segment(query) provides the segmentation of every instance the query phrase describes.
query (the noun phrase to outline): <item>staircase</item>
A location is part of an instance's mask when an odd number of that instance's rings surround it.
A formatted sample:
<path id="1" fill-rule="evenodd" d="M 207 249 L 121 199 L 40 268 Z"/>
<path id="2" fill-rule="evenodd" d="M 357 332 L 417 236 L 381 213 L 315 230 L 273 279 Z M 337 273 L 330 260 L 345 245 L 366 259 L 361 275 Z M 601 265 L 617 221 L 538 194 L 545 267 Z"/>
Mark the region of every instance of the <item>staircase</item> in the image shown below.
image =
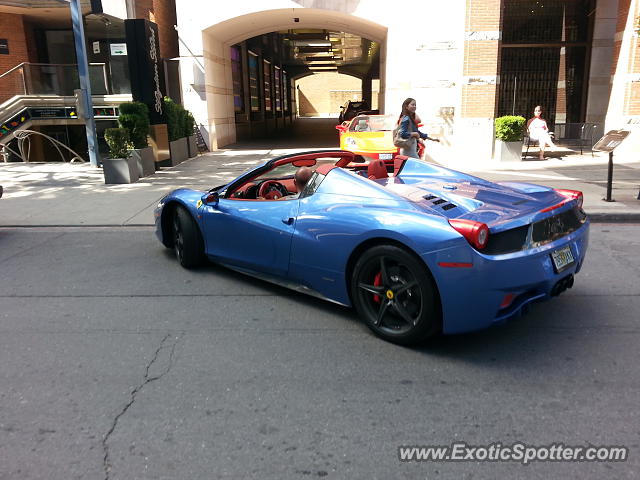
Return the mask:
<path id="1" fill-rule="evenodd" d="M 209 150 L 200 130 L 199 126 L 196 124 L 194 127 L 194 132 L 196 137 L 196 141 L 199 154 L 200 153 L 208 152 Z"/>
<path id="2" fill-rule="evenodd" d="M 5 144 L 13 140 L 15 131 L 22 129 L 28 129 L 36 125 L 58 124 L 62 121 L 68 124 L 84 124 L 83 120 L 78 118 L 76 108 L 76 98 L 73 94 L 75 88 L 78 88 L 77 65 L 68 65 L 22 63 L 0 75 L 0 83 L 3 87 L 0 97 L 0 144 Z M 121 103 L 131 101 L 133 97 L 129 94 L 112 94 L 107 87 L 108 83 L 104 64 L 90 64 L 92 87 L 96 86 L 92 100 L 94 107 L 94 116 L 98 119 L 114 119 L 118 117 L 117 106 Z"/>

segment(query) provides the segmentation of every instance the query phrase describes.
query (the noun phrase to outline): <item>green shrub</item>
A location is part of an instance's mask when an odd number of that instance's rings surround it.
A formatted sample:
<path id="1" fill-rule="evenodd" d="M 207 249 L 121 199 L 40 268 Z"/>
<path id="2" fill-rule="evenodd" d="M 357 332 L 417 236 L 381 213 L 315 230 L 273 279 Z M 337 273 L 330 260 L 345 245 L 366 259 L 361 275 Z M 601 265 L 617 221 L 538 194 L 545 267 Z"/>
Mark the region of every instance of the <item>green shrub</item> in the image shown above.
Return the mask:
<path id="1" fill-rule="evenodd" d="M 110 150 L 109 158 L 129 158 L 129 151 L 132 147 L 129 137 L 127 129 L 123 128 L 109 128 L 105 130 L 104 137 L 107 144 Z"/>
<path id="2" fill-rule="evenodd" d="M 146 104 L 139 102 L 122 103 L 119 107 L 120 114 L 118 120 L 120 127 L 124 128 L 128 130 L 130 140 L 134 148 L 140 149 L 148 146 L 147 136 L 150 130 L 150 126 L 148 108 Z"/>
<path id="3" fill-rule="evenodd" d="M 165 114 L 167 122 L 169 141 L 174 141 L 184 137 L 194 135 L 195 120 L 192 114 L 181 105 L 176 103 L 170 97 L 164 97 Z"/>
<path id="4" fill-rule="evenodd" d="M 506 142 L 512 142 L 522 140 L 525 128 L 526 118 L 519 116 L 503 116 L 495 119 L 495 135 L 496 139 Z"/>
<path id="5" fill-rule="evenodd" d="M 190 111 L 186 110 L 185 111 L 185 122 L 184 129 L 185 127 L 184 133 L 186 137 L 194 135 L 195 121 L 194 117 L 193 116 Z"/>
<path id="6" fill-rule="evenodd" d="M 169 141 L 174 141 L 184 137 L 184 113 L 183 115 L 184 108 L 168 97 L 164 97 L 165 116 L 166 116 Z"/>

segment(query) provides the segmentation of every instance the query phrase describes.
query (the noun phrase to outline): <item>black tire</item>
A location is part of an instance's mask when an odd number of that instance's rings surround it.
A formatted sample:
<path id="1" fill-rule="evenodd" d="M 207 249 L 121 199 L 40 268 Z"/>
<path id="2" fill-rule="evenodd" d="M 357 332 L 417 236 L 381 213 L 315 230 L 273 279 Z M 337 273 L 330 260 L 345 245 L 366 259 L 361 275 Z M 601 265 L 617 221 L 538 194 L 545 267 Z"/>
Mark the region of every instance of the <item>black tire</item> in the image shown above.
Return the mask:
<path id="1" fill-rule="evenodd" d="M 174 212 L 172 225 L 173 243 L 176 257 L 182 266 L 186 268 L 194 268 L 203 264 L 205 259 L 204 250 L 204 243 L 198 226 L 192 216 L 183 207 L 177 206 Z"/>
<path id="2" fill-rule="evenodd" d="M 375 334 L 389 341 L 405 345 L 423 342 L 441 331 L 441 314 L 438 293 L 431 275 L 420 259 L 402 248 L 390 245 L 378 245 L 364 252 L 355 264 L 351 280 L 351 291 L 354 307 L 367 325 Z"/>

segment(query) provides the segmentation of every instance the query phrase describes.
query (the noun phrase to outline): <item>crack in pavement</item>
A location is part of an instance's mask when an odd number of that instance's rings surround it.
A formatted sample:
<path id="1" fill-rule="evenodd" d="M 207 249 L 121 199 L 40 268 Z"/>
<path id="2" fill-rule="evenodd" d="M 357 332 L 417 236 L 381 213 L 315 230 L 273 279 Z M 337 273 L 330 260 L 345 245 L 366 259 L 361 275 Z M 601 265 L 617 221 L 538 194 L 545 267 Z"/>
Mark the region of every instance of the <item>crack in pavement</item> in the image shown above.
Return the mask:
<path id="1" fill-rule="evenodd" d="M 174 341 L 167 345 L 168 341 L 173 334 L 169 333 L 164 336 L 150 361 L 146 367 L 143 382 L 131 391 L 130 400 L 115 417 L 110 428 L 103 438 L 102 443 L 104 453 L 103 462 L 103 466 L 105 474 L 105 480 L 109 480 L 112 467 L 108 442 L 111 436 L 115 430 L 121 418 L 135 402 L 137 394 L 148 384 L 160 379 L 169 372 L 173 365 L 174 354 L 177 344 L 184 335 L 184 331 L 175 337 Z M 159 357 L 162 349 L 169 349 L 169 356 L 166 368 L 158 374 L 150 376 L 150 370 Z"/>

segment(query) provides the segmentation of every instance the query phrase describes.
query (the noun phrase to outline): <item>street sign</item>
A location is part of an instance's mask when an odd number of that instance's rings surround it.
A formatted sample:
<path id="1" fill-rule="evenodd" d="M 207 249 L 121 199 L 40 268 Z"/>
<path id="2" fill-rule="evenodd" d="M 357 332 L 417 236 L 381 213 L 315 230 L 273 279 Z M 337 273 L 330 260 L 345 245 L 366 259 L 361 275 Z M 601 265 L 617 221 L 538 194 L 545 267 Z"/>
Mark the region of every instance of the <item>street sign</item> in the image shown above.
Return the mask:
<path id="1" fill-rule="evenodd" d="M 620 130 L 611 130 L 604 135 L 593 147 L 594 152 L 595 151 L 612 152 L 615 148 L 619 146 L 625 138 L 629 135 L 630 131 Z"/>
<path id="2" fill-rule="evenodd" d="M 621 130 L 611 130 L 604 135 L 593 147 L 593 150 L 598 151 L 609 152 L 607 187 L 607 192 L 605 201 L 610 202 L 616 201 L 612 197 L 613 158 L 613 152 L 629 134 L 629 131 Z"/>

